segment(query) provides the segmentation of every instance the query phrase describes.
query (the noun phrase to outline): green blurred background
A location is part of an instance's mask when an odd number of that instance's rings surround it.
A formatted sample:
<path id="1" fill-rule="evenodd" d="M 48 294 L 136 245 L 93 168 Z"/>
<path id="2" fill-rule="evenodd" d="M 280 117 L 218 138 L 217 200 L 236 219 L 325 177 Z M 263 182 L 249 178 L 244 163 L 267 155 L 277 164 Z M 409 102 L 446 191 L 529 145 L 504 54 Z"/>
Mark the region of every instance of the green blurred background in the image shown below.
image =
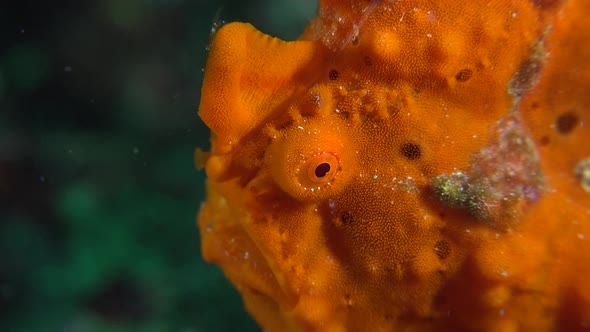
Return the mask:
<path id="1" fill-rule="evenodd" d="M 202 68 L 211 25 L 215 20 L 251 22 L 263 31 L 287 39 L 294 39 L 316 12 L 316 2 L 309 0 L 246 0 L 236 1 L 176 0 L 116 0 L 94 1 L 13 1 L 0 7 L 0 279 L 0 331 L 257 331 L 257 327 L 245 312 L 240 299 L 218 268 L 202 261 L 195 215 L 204 196 L 204 174 L 194 169 L 192 158 L 195 146 L 207 149 L 208 131 L 197 115 Z"/>

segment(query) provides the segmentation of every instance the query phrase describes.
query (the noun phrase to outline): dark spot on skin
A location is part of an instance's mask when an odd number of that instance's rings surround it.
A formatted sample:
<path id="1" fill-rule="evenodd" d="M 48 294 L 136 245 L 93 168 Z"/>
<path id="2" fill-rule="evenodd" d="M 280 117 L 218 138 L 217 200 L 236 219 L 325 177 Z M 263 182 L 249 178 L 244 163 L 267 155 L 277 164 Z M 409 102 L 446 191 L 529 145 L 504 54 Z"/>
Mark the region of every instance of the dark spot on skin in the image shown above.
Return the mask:
<path id="1" fill-rule="evenodd" d="M 440 259 L 444 259 L 448 257 L 449 256 L 451 251 L 451 247 L 449 243 L 448 242 L 444 240 L 439 240 L 435 245 L 434 250 L 436 254 Z"/>
<path id="2" fill-rule="evenodd" d="M 359 42 L 358 37 L 359 36 L 354 36 L 351 41 L 351 44 L 355 46 L 357 46 Z"/>
<path id="3" fill-rule="evenodd" d="M 531 108 L 534 109 L 540 108 L 539 107 L 539 103 L 537 102 L 532 102 L 531 104 Z"/>
<path id="4" fill-rule="evenodd" d="M 319 178 L 321 178 L 325 176 L 330 170 L 330 164 L 328 163 L 320 163 L 315 169 L 315 176 Z"/>
<path id="5" fill-rule="evenodd" d="M 283 130 L 292 126 L 293 122 L 294 122 L 292 118 L 288 118 L 286 119 L 282 119 L 281 122 L 277 122 L 274 126 L 276 130 Z"/>
<path id="6" fill-rule="evenodd" d="M 333 81 L 337 80 L 339 75 L 338 71 L 333 69 L 329 73 L 329 78 L 332 82 Z"/>
<path id="7" fill-rule="evenodd" d="M 368 56 L 365 56 L 364 58 L 364 62 L 366 66 L 371 66 L 373 65 L 372 58 Z"/>
<path id="8" fill-rule="evenodd" d="M 404 157 L 410 160 L 414 160 L 420 158 L 421 156 L 421 150 L 420 146 L 414 143 L 405 143 L 401 148 L 401 152 Z"/>
<path id="9" fill-rule="evenodd" d="M 342 222 L 344 224 L 349 224 L 354 223 L 355 219 L 351 212 L 347 211 L 345 212 L 343 212 L 341 216 Z"/>
<path id="10" fill-rule="evenodd" d="M 557 119 L 555 123 L 556 128 L 558 132 L 562 135 L 566 135 L 572 132 L 572 131 L 578 124 L 579 120 L 576 114 L 572 112 L 568 112 L 561 114 Z"/>
<path id="11" fill-rule="evenodd" d="M 347 111 L 342 111 L 339 113 L 342 118 L 342 119 L 346 120 L 350 118 L 350 113 Z"/>
<path id="12" fill-rule="evenodd" d="M 546 135 L 541 137 L 539 143 L 541 146 L 545 146 L 549 144 L 550 142 L 550 138 Z"/>
<path id="13" fill-rule="evenodd" d="M 473 73 L 472 74 L 472 70 L 468 69 L 464 69 L 457 73 L 455 77 L 458 82 L 465 82 L 470 79 Z"/>

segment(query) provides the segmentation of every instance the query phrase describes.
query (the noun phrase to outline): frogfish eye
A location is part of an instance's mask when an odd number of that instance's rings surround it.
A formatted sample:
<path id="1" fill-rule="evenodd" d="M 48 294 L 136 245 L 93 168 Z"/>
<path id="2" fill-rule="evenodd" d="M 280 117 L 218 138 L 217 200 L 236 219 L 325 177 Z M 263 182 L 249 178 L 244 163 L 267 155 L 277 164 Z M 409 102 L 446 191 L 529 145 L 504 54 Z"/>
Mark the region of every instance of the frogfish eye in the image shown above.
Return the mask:
<path id="1" fill-rule="evenodd" d="M 330 164 L 326 163 L 319 164 L 316 168 L 314 173 L 316 177 L 321 178 L 325 176 L 330 170 Z"/>
<path id="2" fill-rule="evenodd" d="M 305 187 L 312 189 L 316 189 L 321 190 L 322 185 L 329 185 L 330 181 L 334 179 L 338 171 L 339 165 L 339 160 L 332 152 L 323 152 L 318 155 L 313 156 L 305 161 L 303 165 L 303 169 L 299 172 L 298 177 L 299 182 Z"/>
<path id="3" fill-rule="evenodd" d="M 289 130 L 285 132 L 271 144 L 265 157 L 265 162 L 270 169 L 272 178 L 284 192 L 296 199 L 303 201 L 321 200 L 338 194 L 347 184 L 357 165 L 357 154 L 346 134 L 333 129 L 324 127 L 315 134 L 300 130 Z"/>

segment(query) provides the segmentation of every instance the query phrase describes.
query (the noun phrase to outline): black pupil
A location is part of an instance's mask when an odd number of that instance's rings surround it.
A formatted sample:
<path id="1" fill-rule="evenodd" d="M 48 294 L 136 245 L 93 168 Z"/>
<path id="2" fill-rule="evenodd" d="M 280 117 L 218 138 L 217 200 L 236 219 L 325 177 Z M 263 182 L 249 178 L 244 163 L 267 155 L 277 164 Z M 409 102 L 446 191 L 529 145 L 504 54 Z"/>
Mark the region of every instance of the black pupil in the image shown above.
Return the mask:
<path id="1" fill-rule="evenodd" d="M 324 163 L 320 164 L 316 167 L 315 172 L 316 177 L 321 178 L 325 176 L 330 170 L 330 165 L 327 163 Z"/>

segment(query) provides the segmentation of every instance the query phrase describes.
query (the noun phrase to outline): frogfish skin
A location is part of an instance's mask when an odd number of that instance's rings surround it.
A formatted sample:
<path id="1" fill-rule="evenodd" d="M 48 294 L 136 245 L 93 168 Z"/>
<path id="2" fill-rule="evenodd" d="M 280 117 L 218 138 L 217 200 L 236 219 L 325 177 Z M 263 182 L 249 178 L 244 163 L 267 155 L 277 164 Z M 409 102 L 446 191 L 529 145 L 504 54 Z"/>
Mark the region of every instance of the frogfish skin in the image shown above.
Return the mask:
<path id="1" fill-rule="evenodd" d="M 199 111 L 202 119 L 211 130 L 211 152 L 197 152 L 197 163 L 207 171 L 207 197 L 198 214 L 204 259 L 218 265 L 241 294 L 246 308 L 265 331 L 574 331 L 590 329 L 590 81 L 590 0 L 381 0 L 320 0 L 318 13 L 297 41 L 284 41 L 265 35 L 247 23 L 229 23 L 214 31 L 206 64 Z"/>

